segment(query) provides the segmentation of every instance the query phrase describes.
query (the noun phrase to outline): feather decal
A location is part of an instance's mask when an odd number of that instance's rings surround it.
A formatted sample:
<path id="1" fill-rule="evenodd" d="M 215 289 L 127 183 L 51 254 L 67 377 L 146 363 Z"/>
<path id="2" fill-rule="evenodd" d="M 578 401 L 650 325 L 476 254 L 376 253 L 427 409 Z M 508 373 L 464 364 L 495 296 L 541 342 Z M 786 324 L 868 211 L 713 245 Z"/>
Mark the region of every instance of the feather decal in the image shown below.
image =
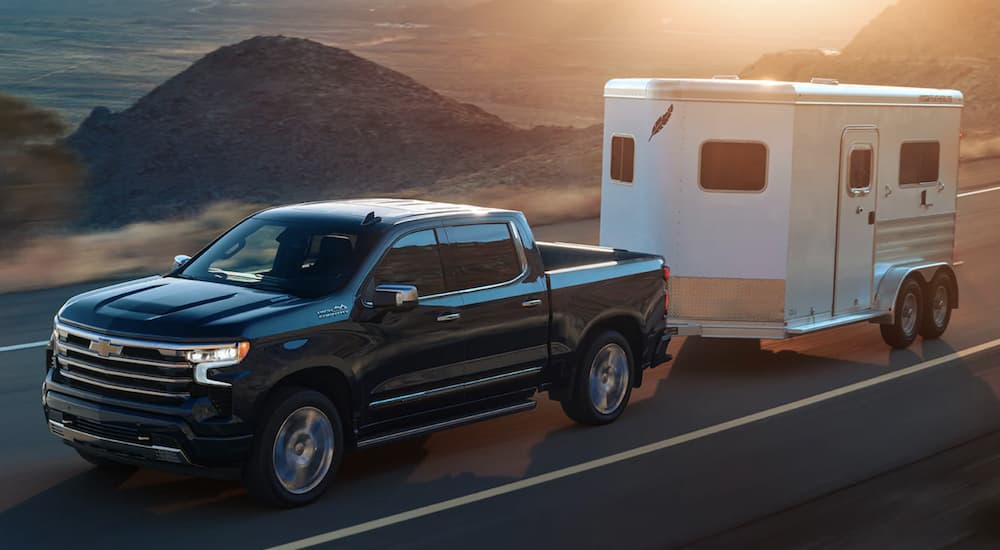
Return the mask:
<path id="1" fill-rule="evenodd" d="M 675 106 L 671 104 L 666 112 L 660 117 L 656 121 L 652 129 L 652 131 L 648 141 L 651 141 L 659 132 L 663 130 L 669 121 L 672 115 Z"/>

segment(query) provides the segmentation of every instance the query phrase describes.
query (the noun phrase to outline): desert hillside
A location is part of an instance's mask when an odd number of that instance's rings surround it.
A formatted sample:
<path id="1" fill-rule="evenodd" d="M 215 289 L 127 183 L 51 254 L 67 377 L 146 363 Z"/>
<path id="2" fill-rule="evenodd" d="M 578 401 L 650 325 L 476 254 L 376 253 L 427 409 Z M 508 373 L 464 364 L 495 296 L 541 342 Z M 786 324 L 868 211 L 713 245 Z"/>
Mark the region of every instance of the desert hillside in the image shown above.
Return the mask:
<path id="1" fill-rule="evenodd" d="M 959 89 L 966 94 L 965 127 L 977 134 L 991 133 L 1000 119 L 1000 3 L 993 0 L 956 0 L 948 3 L 931 0 L 900 0 L 897 4 L 889 7 L 858 33 L 842 52 L 790 51 L 766 55 L 743 71 L 741 77 L 807 81 L 813 77 L 829 77 L 852 83 L 898 85 Z"/>
<path id="2" fill-rule="evenodd" d="M 307 40 L 282 37 L 257 37 L 210 53 L 120 113 L 97 107 L 68 140 L 89 167 L 84 225 L 111 228 L 131 221 L 157 219 L 188 214 L 211 201 L 234 200 L 262 204 L 383 193 L 432 186 L 439 180 L 480 171 L 593 135 L 584 131 L 551 128 L 519 129 L 475 106 L 447 98 L 400 73 L 339 49 Z"/>

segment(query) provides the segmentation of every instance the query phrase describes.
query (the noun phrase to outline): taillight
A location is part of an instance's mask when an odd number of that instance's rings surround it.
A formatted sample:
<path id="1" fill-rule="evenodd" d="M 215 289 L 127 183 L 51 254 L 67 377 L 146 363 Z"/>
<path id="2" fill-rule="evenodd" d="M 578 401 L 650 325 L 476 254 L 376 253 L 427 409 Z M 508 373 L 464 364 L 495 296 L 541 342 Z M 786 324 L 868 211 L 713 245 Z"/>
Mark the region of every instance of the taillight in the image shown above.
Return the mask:
<path id="1" fill-rule="evenodd" d="M 670 297 L 669 290 L 670 268 L 667 266 L 663 266 L 663 276 L 665 291 L 665 314 L 669 311 L 669 307 Z"/>

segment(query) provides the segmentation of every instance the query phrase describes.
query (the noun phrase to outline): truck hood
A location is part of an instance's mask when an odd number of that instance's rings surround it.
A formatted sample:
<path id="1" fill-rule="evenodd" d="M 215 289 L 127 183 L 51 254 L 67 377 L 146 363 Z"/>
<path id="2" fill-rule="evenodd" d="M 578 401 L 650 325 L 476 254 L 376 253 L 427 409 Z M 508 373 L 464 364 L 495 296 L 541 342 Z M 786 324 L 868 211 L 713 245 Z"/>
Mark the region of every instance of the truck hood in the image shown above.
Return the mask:
<path id="1" fill-rule="evenodd" d="M 289 295 L 217 283 L 168 277 L 152 277 L 94 290 L 70 299 L 59 312 L 60 319 L 66 322 L 102 331 L 167 340 L 204 340 L 239 337 L 244 334 L 247 323 L 268 317 L 302 304 L 303 300 Z"/>

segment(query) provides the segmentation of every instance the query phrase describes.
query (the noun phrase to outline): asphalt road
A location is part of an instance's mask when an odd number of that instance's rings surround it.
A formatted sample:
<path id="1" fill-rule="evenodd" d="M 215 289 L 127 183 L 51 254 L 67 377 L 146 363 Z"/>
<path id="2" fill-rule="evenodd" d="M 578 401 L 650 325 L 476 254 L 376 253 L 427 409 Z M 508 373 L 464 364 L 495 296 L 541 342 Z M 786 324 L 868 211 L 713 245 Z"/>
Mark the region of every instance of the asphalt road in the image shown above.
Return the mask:
<path id="1" fill-rule="evenodd" d="M 0 548 L 68 546 L 91 547 L 269 547 L 329 533 L 328 548 L 494 548 L 557 546 L 631 548 L 661 548 L 722 539 L 711 538 L 1000 429 L 1000 293 L 996 292 L 1000 267 L 1000 194 L 998 190 L 960 199 L 958 241 L 962 305 L 943 340 L 915 343 L 910 350 L 891 352 L 882 342 L 875 325 L 862 324 L 782 342 L 675 340 L 673 362 L 651 371 L 620 422 L 601 428 L 580 428 L 564 417 L 558 405 L 542 396 L 538 410 L 433 435 L 426 441 L 401 443 L 348 456 L 336 484 L 317 504 L 298 510 L 276 511 L 255 507 L 237 483 L 195 479 L 143 470 L 126 477 L 97 472 L 46 431 L 38 399 L 44 351 L 40 348 L 0 352 Z M 0 347 L 46 339 L 54 310 L 68 297 L 86 286 L 0 296 Z M 1000 185 L 998 162 L 963 166 L 963 190 Z M 597 234 L 593 221 L 541 229 L 544 239 L 593 240 Z M 986 343 L 997 344 L 972 355 L 960 353 Z"/>

